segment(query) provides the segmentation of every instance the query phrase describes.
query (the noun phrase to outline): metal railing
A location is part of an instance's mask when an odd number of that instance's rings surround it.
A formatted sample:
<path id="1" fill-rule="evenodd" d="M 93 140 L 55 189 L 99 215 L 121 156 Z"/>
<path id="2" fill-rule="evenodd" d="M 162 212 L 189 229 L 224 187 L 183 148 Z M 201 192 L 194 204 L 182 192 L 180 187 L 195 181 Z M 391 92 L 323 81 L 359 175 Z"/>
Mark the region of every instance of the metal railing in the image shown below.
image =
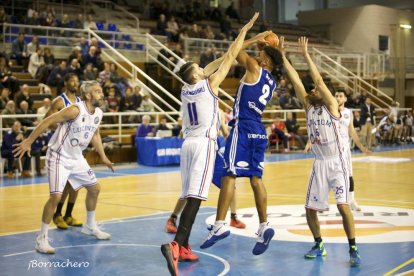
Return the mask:
<path id="1" fill-rule="evenodd" d="M 313 48 L 313 53 L 315 57 L 315 62 L 319 68 L 329 76 L 334 79 L 341 83 L 346 88 L 350 89 L 355 92 L 360 93 L 363 91 L 367 92 L 367 94 L 373 97 L 376 101 L 380 103 L 386 107 L 390 107 L 390 103 L 394 100 L 393 99 L 354 73 L 341 64 L 317 49 Z M 381 99 L 385 97 L 385 100 Z"/>

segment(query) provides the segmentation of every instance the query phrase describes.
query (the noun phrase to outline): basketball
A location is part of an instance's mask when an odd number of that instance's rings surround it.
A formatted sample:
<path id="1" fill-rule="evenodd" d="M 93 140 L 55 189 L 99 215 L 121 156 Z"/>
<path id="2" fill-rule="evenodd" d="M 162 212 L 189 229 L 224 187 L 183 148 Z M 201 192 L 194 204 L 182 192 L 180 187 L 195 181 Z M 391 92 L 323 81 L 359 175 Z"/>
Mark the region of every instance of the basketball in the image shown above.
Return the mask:
<path id="1" fill-rule="evenodd" d="M 272 33 L 270 34 L 265 37 L 265 41 L 270 45 L 268 46 L 274 47 L 274 48 L 278 46 L 279 42 L 279 38 L 278 37 L 275 33 Z"/>

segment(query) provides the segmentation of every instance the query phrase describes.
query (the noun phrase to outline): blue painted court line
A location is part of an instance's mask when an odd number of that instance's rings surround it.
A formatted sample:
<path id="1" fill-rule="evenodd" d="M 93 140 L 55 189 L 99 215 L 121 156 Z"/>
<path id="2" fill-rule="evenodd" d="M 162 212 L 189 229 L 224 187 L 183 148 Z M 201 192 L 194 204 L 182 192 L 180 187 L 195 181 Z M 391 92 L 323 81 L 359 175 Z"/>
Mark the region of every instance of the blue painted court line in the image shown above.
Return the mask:
<path id="1" fill-rule="evenodd" d="M 57 250 L 55 255 L 43 255 L 34 251 L 35 232 L 24 233 L 4 236 L 0 236 L 0 275 L 163 275 L 169 275 L 165 261 L 160 251 L 160 245 L 171 241 L 174 236 L 164 232 L 164 224 L 170 213 L 163 213 L 154 215 L 110 221 L 101 224 L 104 230 L 112 234 L 112 239 L 108 241 L 98 241 L 92 237 L 81 234 L 79 228 L 70 228 L 65 231 L 55 229 L 50 231 L 49 236 L 53 239 L 52 244 Z M 361 268 L 351 268 L 348 263 L 348 244 L 325 243 L 328 253 L 326 257 L 313 260 L 307 260 L 302 256 L 314 244 L 311 239 L 307 242 L 292 242 L 273 240 L 270 244 L 268 251 L 259 256 L 254 256 L 251 251 L 256 241 L 254 238 L 244 237 L 233 234 L 205 251 L 198 248 L 207 236 L 205 219 L 216 211 L 213 207 L 201 208 L 194 224 L 190 241 L 194 251 L 200 258 L 199 262 L 179 264 L 180 275 L 218 275 L 224 271 L 229 275 L 381 275 L 391 270 L 412 257 L 414 252 L 414 242 L 377 244 L 358 244 L 363 262 Z M 49 262 L 71 263 L 78 262 L 88 262 L 88 267 L 50 268 L 29 267 L 29 264 L 45 264 Z M 276 224 L 276 239 L 278 232 Z"/>

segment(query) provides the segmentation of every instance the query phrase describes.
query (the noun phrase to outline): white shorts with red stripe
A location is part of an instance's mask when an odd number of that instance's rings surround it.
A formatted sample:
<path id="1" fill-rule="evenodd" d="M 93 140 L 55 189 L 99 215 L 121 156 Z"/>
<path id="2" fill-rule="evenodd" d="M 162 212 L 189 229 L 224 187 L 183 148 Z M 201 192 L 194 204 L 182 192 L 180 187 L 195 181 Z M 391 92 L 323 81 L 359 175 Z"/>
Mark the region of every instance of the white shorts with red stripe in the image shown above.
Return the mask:
<path id="1" fill-rule="evenodd" d="M 51 194 L 58 193 L 62 193 L 67 181 L 69 181 L 74 190 L 78 190 L 85 186 L 92 186 L 97 183 L 97 179 L 94 172 L 89 165 L 86 160 L 83 156 L 78 159 L 69 159 L 61 156 L 59 153 L 48 150 L 46 157 L 46 165 L 49 182 L 50 192 Z"/>
<path id="2" fill-rule="evenodd" d="M 216 158 L 217 145 L 216 141 L 206 137 L 191 137 L 186 138 L 182 146 L 181 153 L 180 163 L 182 182 L 182 190 L 181 199 L 191 197 L 203 200 L 207 200 L 210 184 L 211 184 L 214 170 L 215 156 Z"/>
<path id="3" fill-rule="evenodd" d="M 346 162 L 342 156 L 323 160 L 315 159 L 312 170 L 307 192 L 306 203 L 305 207 L 310 209 L 321 210 L 329 210 L 329 204 L 328 199 L 330 190 L 332 190 L 337 204 L 349 204 L 349 175 Z"/>

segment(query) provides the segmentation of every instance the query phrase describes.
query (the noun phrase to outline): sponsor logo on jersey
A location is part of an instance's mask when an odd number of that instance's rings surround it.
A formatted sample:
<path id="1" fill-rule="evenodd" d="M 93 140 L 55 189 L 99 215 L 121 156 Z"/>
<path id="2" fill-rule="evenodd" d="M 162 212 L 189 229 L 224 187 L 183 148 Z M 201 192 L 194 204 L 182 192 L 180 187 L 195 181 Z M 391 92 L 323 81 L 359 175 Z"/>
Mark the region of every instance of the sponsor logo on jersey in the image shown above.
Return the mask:
<path id="1" fill-rule="evenodd" d="M 308 120 L 307 124 L 309 127 L 314 126 L 324 126 L 331 127 L 332 123 L 331 120 L 323 119 L 312 119 Z"/>
<path id="2" fill-rule="evenodd" d="M 248 104 L 249 108 L 253 109 L 258 113 L 259 113 L 261 116 L 262 112 L 256 105 L 255 102 L 248 101 Z"/>
<path id="3" fill-rule="evenodd" d="M 353 212 L 355 224 L 356 235 L 358 243 L 378 243 L 411 242 L 414 240 L 414 209 L 397 208 L 385 206 L 364 206 L 360 212 Z M 313 238 L 306 221 L 306 213 L 303 205 L 280 205 L 276 206 L 268 206 L 267 212 L 269 225 L 278 230 L 278 235 L 275 235 L 274 239 L 285 241 L 313 242 Z M 330 205 L 330 210 L 318 214 L 321 230 L 323 234 L 324 241 L 328 243 L 348 243 L 342 224 L 342 217 L 337 209 L 336 205 Z M 237 210 L 238 216 L 247 225 L 247 229 L 231 229 L 233 234 L 247 236 L 256 239 L 257 224 L 258 218 L 256 208 L 239 209 Z M 214 224 L 215 218 L 215 214 L 206 219 L 206 224 Z"/>
<path id="4" fill-rule="evenodd" d="M 256 134 L 248 133 L 248 138 L 251 139 L 267 139 L 267 136 L 264 134 Z"/>
<path id="5" fill-rule="evenodd" d="M 79 140 L 75 138 L 74 138 L 70 140 L 70 144 L 74 147 L 78 146 L 79 144 Z"/>
<path id="6" fill-rule="evenodd" d="M 238 163 L 237 161 L 237 166 L 240 167 L 245 168 L 249 166 L 249 163 L 244 161 L 239 161 Z"/>
<path id="7" fill-rule="evenodd" d="M 197 95 L 197 94 L 205 92 L 205 90 L 204 86 L 201 87 L 195 90 L 184 90 L 183 88 L 182 92 L 182 95 L 187 96 L 187 95 L 192 96 Z"/>

